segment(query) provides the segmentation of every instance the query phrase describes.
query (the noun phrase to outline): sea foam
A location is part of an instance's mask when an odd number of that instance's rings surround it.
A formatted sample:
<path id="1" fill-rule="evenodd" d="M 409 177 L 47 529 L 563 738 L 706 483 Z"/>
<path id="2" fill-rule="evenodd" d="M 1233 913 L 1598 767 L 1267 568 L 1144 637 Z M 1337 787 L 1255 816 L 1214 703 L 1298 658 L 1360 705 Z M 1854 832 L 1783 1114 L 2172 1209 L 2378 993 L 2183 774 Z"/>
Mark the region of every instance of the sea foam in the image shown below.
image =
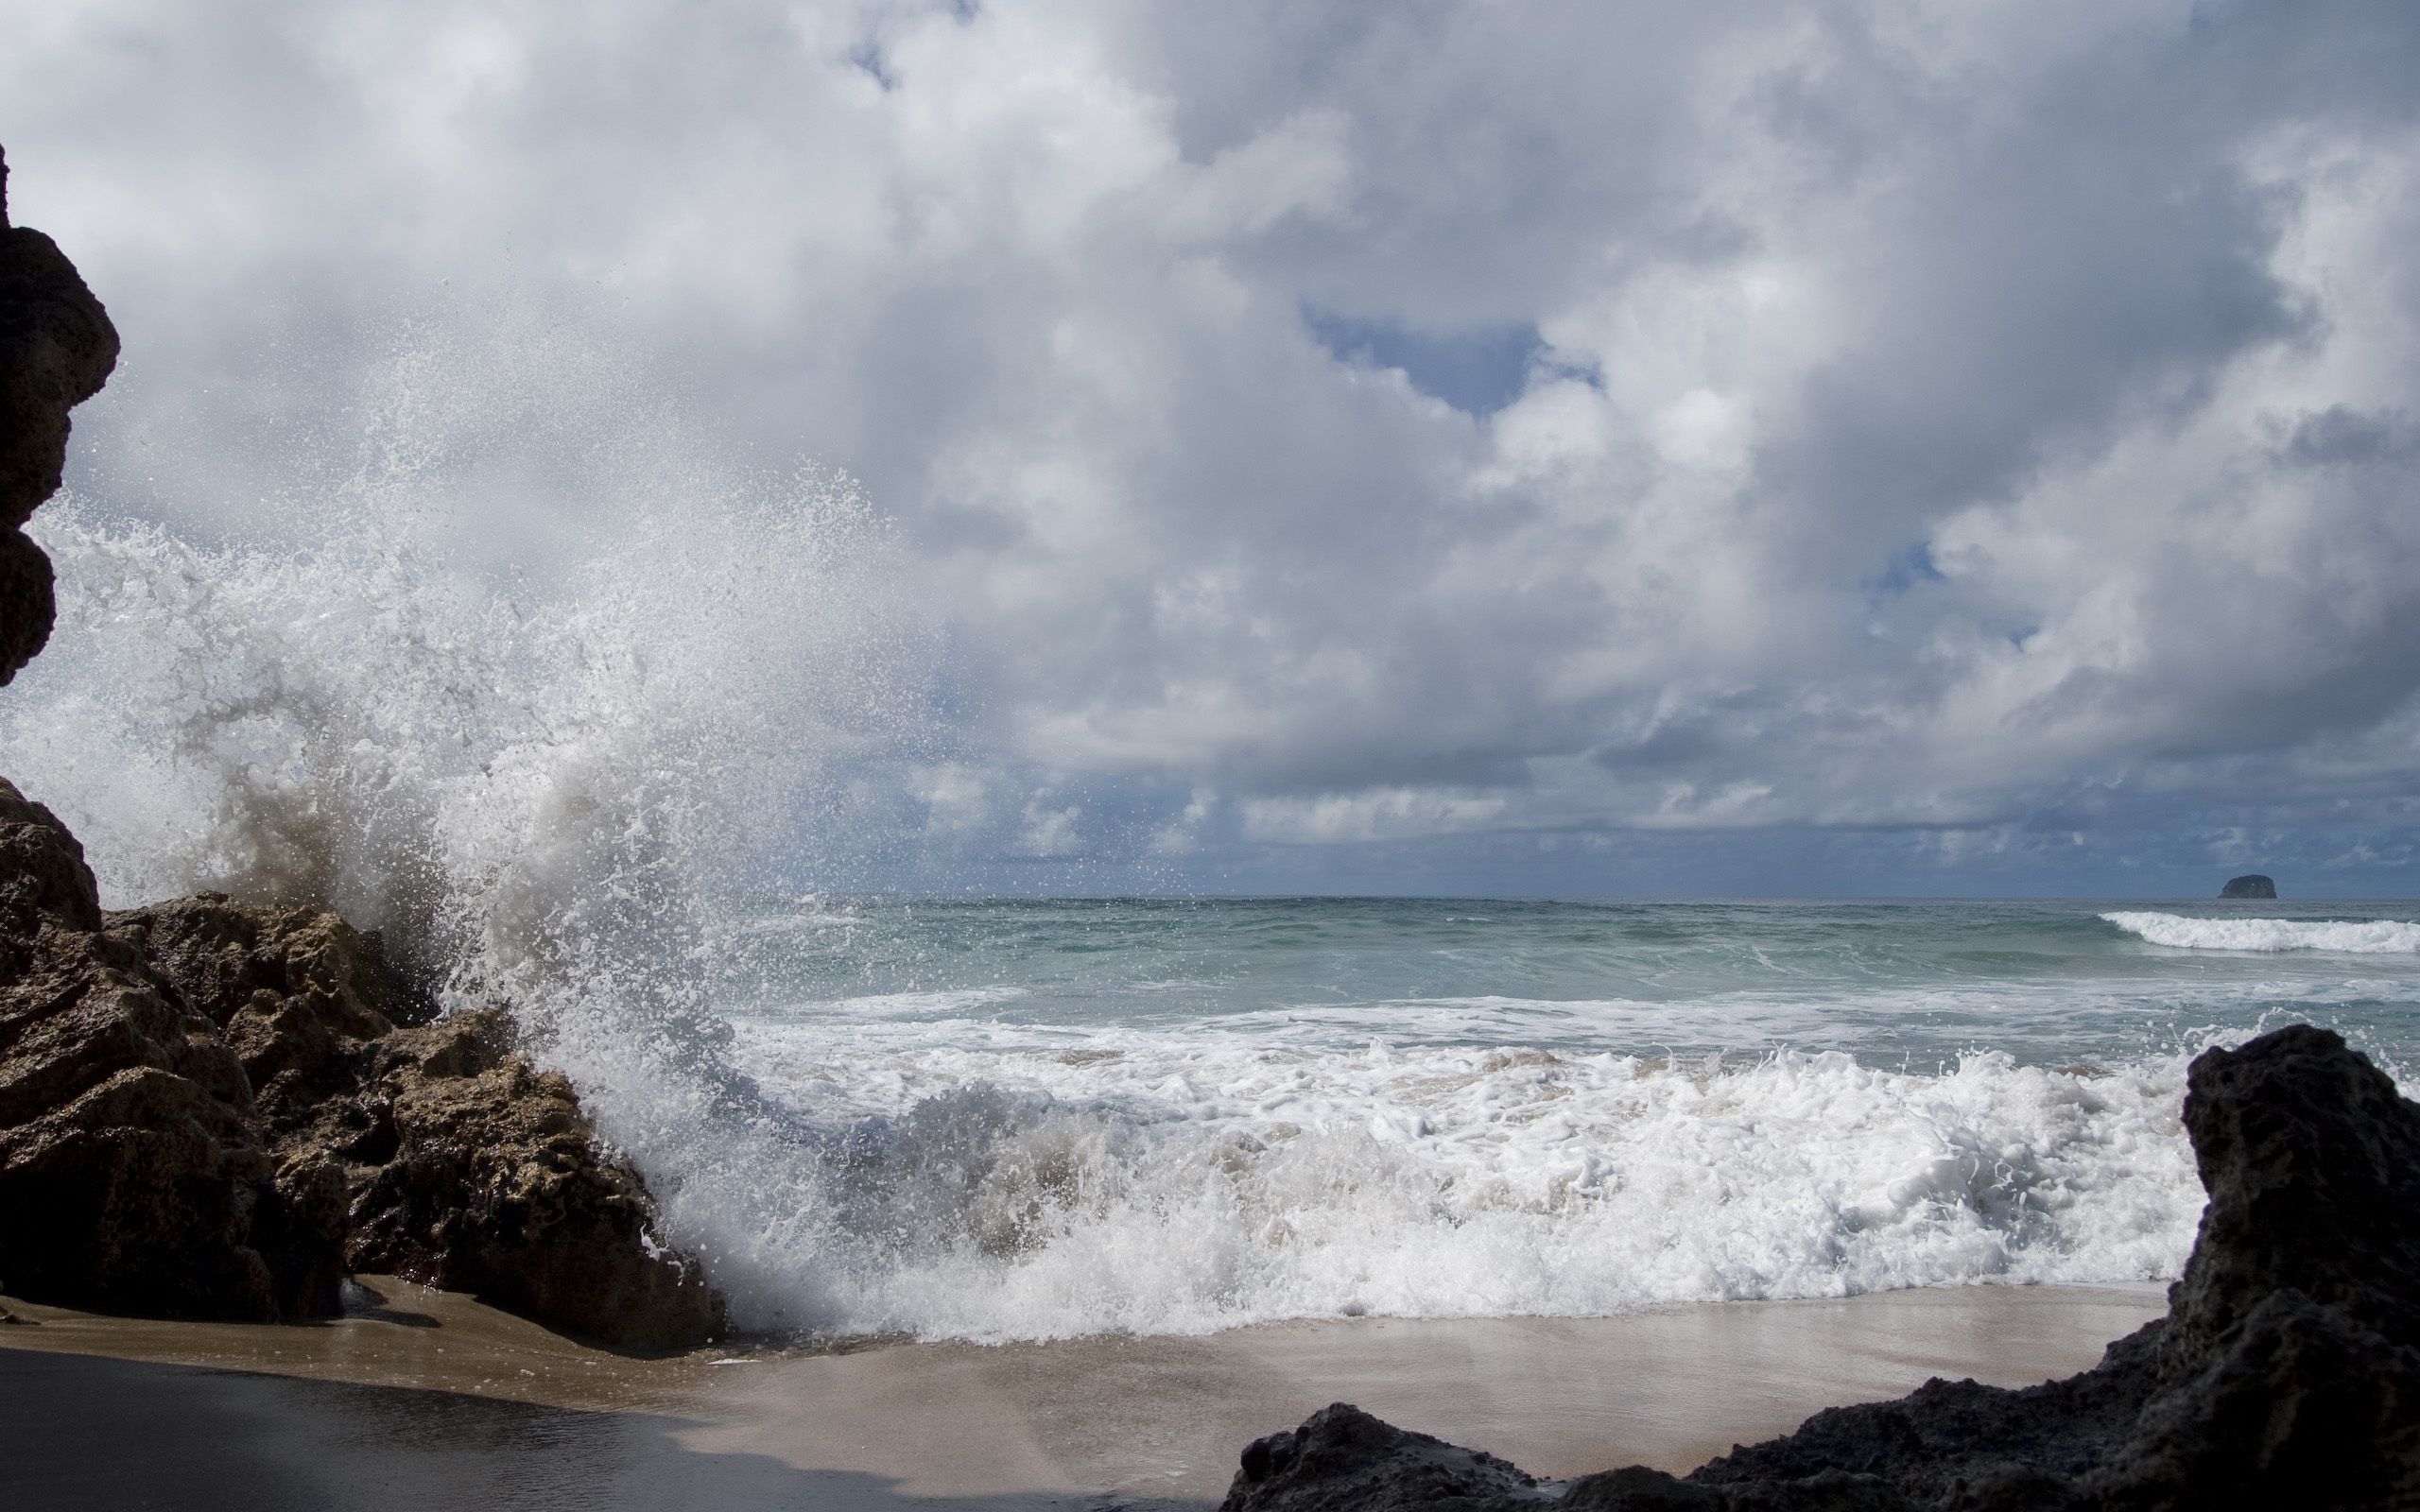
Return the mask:
<path id="1" fill-rule="evenodd" d="M 1104 1332 L 1192 1332 L 1276 1318 L 1350 1315 L 1598 1314 L 1689 1300 L 1816 1297 L 1972 1281 L 2144 1281 L 2172 1276 L 2188 1251 L 2203 1200 L 2178 1121 L 2182 1056 L 2100 1074 L 2021 1066 L 2000 1054 L 1977 1054 L 1940 1073 L 1879 1070 L 1839 1053 L 1686 1061 L 1486 1048 L 1357 1049 L 1189 1031 L 1051 1032 L 976 1020 L 910 1025 L 850 1018 L 812 1026 L 743 1026 L 734 1054 L 789 1107 L 839 1134 L 824 1231 L 758 1277 L 817 1326 L 999 1340 Z"/>
<path id="2" fill-rule="evenodd" d="M 61 629 L 0 711 L 0 763 L 78 831 L 117 904 L 203 887 L 338 905 L 442 981 L 448 1005 L 509 1003 L 538 1054 L 574 1075 L 603 1133 L 640 1160 L 677 1240 L 701 1254 L 744 1326 L 1000 1340 L 1113 1331 L 1191 1332 L 1300 1315 L 1591 1314 L 1698 1298 L 1803 1297 L 1947 1282 L 2152 1280 L 2175 1273 L 2202 1203 L 2177 1118 L 2183 1052 L 2084 1073 L 1976 1053 L 1940 1070 L 1877 1068 L 1842 1054 L 1773 1053 L 1732 1062 L 1441 1043 L 1392 1046 L 1380 1020 L 1048 1030 L 997 1022 L 998 993 L 901 994 L 735 1026 L 717 1012 L 717 945 L 776 846 L 839 845 L 891 769 L 928 758 L 932 642 L 887 581 L 881 524 L 843 479 L 728 477 L 654 422 L 532 381 L 469 386 L 487 394 L 557 393 L 549 408 L 457 431 L 415 396 L 460 391 L 445 365 L 414 360 L 362 463 L 302 545 L 220 546 L 63 507 L 37 525 L 60 575 Z M 516 475 L 493 450 L 536 434 L 569 405 L 580 454 L 594 433 L 648 438 L 640 454 L 601 455 L 581 540 L 544 577 L 505 577 L 460 559 L 412 522 L 479 507 L 476 480 Z"/>
<path id="3" fill-rule="evenodd" d="M 2176 948 L 2244 952 L 2319 952 L 2356 954 L 2408 954 L 2420 953 L 2420 923 L 2390 920 L 2356 921 L 2319 921 L 2249 918 L 2196 918 L 2165 913 L 2115 911 L 2101 914 L 2100 918 L 2154 945 Z"/>

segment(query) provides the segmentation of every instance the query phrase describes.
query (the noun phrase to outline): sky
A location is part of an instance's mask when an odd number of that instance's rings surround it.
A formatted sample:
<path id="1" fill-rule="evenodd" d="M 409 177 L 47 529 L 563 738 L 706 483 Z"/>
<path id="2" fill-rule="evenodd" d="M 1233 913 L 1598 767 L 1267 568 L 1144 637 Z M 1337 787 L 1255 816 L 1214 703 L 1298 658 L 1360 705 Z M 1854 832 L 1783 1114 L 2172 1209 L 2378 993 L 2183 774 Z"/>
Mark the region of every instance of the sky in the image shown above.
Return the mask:
<path id="1" fill-rule="evenodd" d="M 198 539 L 268 541 L 311 528 L 268 501 L 363 441 L 361 395 L 395 390 L 399 351 L 457 353 L 431 385 L 515 415 L 588 412 L 594 352 L 649 393 L 644 427 L 752 468 L 845 473 L 886 524 L 884 580 L 930 628 L 929 731 L 890 762 L 878 803 L 895 837 L 860 880 L 929 888 L 1627 895 L 2000 894 L 2206 896 L 2236 870 L 2270 871 L 2289 896 L 2420 896 L 2420 12 L 2410 5 L 2151 0 L 1828 3 L 770 3 L 0 0 L 0 116 L 15 219 L 54 234 L 111 308 L 128 346 L 119 377 L 77 418 L 79 496 Z M 481 570 L 543 576 L 576 558 L 613 507 L 582 470 L 500 445 L 445 475 L 449 539 Z"/>

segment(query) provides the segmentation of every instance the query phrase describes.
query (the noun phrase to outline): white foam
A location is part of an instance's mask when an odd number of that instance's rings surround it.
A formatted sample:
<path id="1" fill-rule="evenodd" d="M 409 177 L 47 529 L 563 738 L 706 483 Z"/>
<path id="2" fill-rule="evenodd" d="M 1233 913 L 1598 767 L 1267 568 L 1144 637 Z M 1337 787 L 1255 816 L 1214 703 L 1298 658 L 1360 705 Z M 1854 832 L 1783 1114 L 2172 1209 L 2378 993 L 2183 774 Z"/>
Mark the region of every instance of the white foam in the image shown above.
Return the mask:
<path id="1" fill-rule="evenodd" d="M 215 549 L 51 508 L 39 524 L 61 575 L 60 633 L 0 709 L 0 762 L 82 833 L 116 902 L 202 887 L 332 902 L 447 970 L 449 1003 L 510 1002 L 543 1053 L 578 1079 L 607 1135 L 638 1156 L 681 1243 L 703 1254 L 743 1324 L 1011 1340 L 1122 1330 L 1183 1332 L 1299 1315 L 1589 1314 L 1703 1297 L 1799 1297 L 1952 1281 L 2157 1280 L 2182 1263 L 2202 1200 L 2177 1121 L 2182 1054 L 2088 1077 L 1975 1054 L 1943 1074 L 1874 1069 L 1841 1054 L 1782 1054 L 1723 1065 L 1442 1043 L 1461 1034 L 1512 1039 L 1563 1014 L 1634 1023 L 1645 1005 L 1481 998 L 1241 1015 L 1230 1023 L 1092 1028 L 1016 1022 L 994 988 L 865 996 L 730 1029 L 709 1011 L 710 963 L 737 916 L 719 910 L 757 840 L 837 824 L 860 778 L 918 741 L 922 644 L 882 590 L 880 529 L 842 484 L 732 479 L 686 460 L 651 415 L 620 413 L 542 374 L 479 393 L 552 392 L 589 433 L 647 438 L 648 455 L 608 456 L 596 476 L 641 496 L 593 500 L 583 558 L 543 584 L 483 578 L 406 529 L 416 508 L 458 507 L 440 461 L 544 425 L 458 404 L 432 421 L 415 398 L 373 427 L 372 457 L 313 549 L 281 554 Z M 412 395 L 461 393 L 460 373 L 414 362 Z M 1426 1021 L 1418 1043 L 1388 1044 L 1389 1019 Z M 466 440 L 441 429 L 464 413 L 489 427 Z M 1804 1008 L 1776 1004 L 1771 1029 L 1806 1022 Z"/>
<path id="2" fill-rule="evenodd" d="M 2319 921 L 2249 918 L 2195 918 L 2157 912 L 2107 912 L 2100 918 L 2153 944 L 2174 948 L 2260 953 L 2312 952 L 2361 954 L 2408 954 L 2420 953 L 2420 923 L 2390 920 L 2354 921 Z"/>
<path id="3" fill-rule="evenodd" d="M 822 1327 L 999 1340 L 1103 1332 L 1187 1332 L 1297 1316 L 1594 1314 L 1683 1300 L 1834 1296 L 1892 1287 L 1980 1281 L 2150 1280 L 2173 1275 L 2188 1250 L 2203 1198 L 2177 1119 L 2183 1056 L 2097 1076 L 2024 1067 L 1998 1054 L 1972 1055 L 1945 1074 L 1877 1071 L 1841 1054 L 1780 1054 L 1733 1066 L 1481 1049 L 1339 1048 L 1201 1030 L 1077 1032 L 973 1022 L 742 1026 L 735 1054 L 849 1153 L 826 1191 L 829 1224 L 771 1283 L 795 1320 Z"/>

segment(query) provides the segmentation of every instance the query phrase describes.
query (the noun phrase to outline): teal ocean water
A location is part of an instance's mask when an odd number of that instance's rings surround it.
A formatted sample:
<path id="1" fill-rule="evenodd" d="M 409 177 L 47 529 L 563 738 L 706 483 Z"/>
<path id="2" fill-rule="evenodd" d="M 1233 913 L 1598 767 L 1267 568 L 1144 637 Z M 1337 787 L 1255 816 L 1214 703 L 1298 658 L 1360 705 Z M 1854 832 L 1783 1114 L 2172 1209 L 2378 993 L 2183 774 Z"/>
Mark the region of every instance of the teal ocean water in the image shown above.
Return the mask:
<path id="1" fill-rule="evenodd" d="M 2420 1064 L 2420 904 L 2035 902 L 1542 903 L 1460 900 L 1038 901 L 764 897 L 766 875 L 814 872 L 815 846 L 929 841 L 929 816 L 850 796 L 913 789 L 927 733 L 873 576 L 849 555 L 869 527 L 856 502 L 812 493 L 783 507 L 646 520 L 549 594 L 443 569 L 372 524 L 303 555 L 217 549 L 47 509 L 44 542 L 60 566 L 61 630 L 0 709 L 0 768 L 61 813 L 86 844 L 112 906 L 206 887 L 337 905 L 432 975 L 449 1006 L 509 1005 L 533 1051 L 576 1079 L 602 1134 L 640 1162 L 679 1242 L 701 1255 L 745 1326 L 821 1334 L 1009 1339 L 1204 1331 L 1293 1317 L 1599 1314 L 1705 1299 L 1819 1297 L 1918 1285 L 2163 1281 L 2184 1263 L 2203 1201 L 2178 1116 L 2191 1056 L 2290 1019 L 2332 1024 L 2399 1074 Z"/>
<path id="2" fill-rule="evenodd" d="M 2177 1115 L 2189 1057 L 2291 1019 L 2331 1024 L 2399 1074 L 2420 1042 L 2420 908 L 2364 905 L 2052 902 L 1519 902 L 1475 900 L 908 901 L 853 899 L 757 905 L 718 940 L 716 1010 L 733 1026 L 732 1055 L 773 1104 L 830 1136 L 844 1219 L 816 1242 L 840 1263 L 819 1279 L 829 1313 L 863 1326 L 979 1337 L 1200 1329 L 1296 1315 L 1585 1314 L 1705 1298 L 1819 1296 L 1909 1285 L 2165 1280 L 2186 1258 L 2202 1200 Z"/>
<path id="3" fill-rule="evenodd" d="M 1973 1052 L 2001 1052 L 2027 1065 L 2118 1065 L 2288 1016 L 2329 1024 L 2381 1057 L 2399 1063 L 2420 1044 L 2420 904 L 1900 901 L 1573 902 L 1470 900 L 1256 900 L 893 901 L 859 899 L 762 905 L 730 934 L 722 1008 L 765 1034 L 839 1022 L 951 1023 L 1038 1038 L 1139 1032 L 1277 1038 L 1333 1049 L 1381 1044 L 1517 1048 L 1649 1056 L 1842 1051 L 1873 1064 L 1940 1069 Z"/>

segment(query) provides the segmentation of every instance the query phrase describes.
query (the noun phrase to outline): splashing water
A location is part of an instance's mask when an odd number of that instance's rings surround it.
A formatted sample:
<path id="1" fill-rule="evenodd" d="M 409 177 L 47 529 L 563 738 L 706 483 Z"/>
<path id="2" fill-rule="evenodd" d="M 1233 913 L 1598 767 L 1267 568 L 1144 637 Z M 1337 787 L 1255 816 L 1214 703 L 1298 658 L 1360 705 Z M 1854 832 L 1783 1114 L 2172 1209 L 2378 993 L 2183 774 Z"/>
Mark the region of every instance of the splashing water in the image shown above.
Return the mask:
<path id="1" fill-rule="evenodd" d="M 1346 977 L 1174 1013 L 1155 1006 L 1178 982 L 1123 977 L 1092 1004 L 1011 980 L 1060 960 L 1165 961 L 1160 923 L 1039 931 L 1013 908 L 976 904 L 964 982 L 925 980 L 958 927 L 897 905 L 881 991 L 800 979 L 800 961 L 870 973 L 868 913 L 819 903 L 767 909 L 764 882 L 884 835 L 896 774 L 947 742 L 929 713 L 938 637 L 908 604 L 882 522 L 845 478 L 732 474 L 609 360 L 518 333 L 488 351 L 409 345 L 365 419 L 353 472 L 287 487 L 284 540 L 214 546 L 70 502 L 37 522 L 60 572 L 60 630 L 0 711 L 0 763 L 82 836 L 113 905 L 202 888 L 329 904 L 378 929 L 457 1005 L 503 1001 L 650 1178 L 676 1240 L 699 1251 L 748 1326 L 999 1339 L 1123 1330 L 1184 1332 L 1296 1315 L 1585 1314 L 1696 1298 L 1801 1296 L 1965 1280 L 2151 1280 L 2175 1272 L 2202 1197 L 2175 1116 L 2186 1057 L 2248 1025 L 2132 1047 L 2088 1070 L 1984 1049 L 1891 1071 L 1840 1049 L 1707 1059 L 1655 1050 L 1657 1040 L 1765 1043 L 1837 1022 L 1940 1020 L 1943 994 L 1891 985 L 1857 962 L 1766 986 L 1671 988 L 1692 971 L 1761 970 L 1780 957 L 1726 918 L 1685 951 L 1657 920 L 1629 955 L 1573 946 L 1581 973 L 1519 995 L 1526 943 L 1448 989 L 1378 978 L 1432 971 L 1441 932 L 1495 930 L 1500 920 L 1409 918 Z M 1250 921 L 1210 977 L 1246 981 L 1261 953 L 1345 917 L 1308 903 Z M 2062 1036 L 2065 1009 L 2010 994 L 2008 978 L 1960 978 L 1962 1023 L 2025 1012 Z M 477 557 L 493 523 L 545 565 L 506 572 Z M 2400 1010 L 2400 980 L 2294 988 Z M 1845 939 L 1835 919 L 1772 924 L 1792 939 Z M 1617 968 L 1643 971 L 1617 999 L 1597 978 Z"/>
<path id="2" fill-rule="evenodd" d="M 2161 912 L 2114 911 L 2100 915 L 2103 919 L 2152 944 L 2172 948 L 2268 953 L 2306 951 L 2359 954 L 2420 954 L 2420 923 L 2394 920 L 2304 920 L 2253 918 L 2194 918 Z"/>
<path id="3" fill-rule="evenodd" d="M 61 619 L 49 654 L 21 680 L 0 719 L 0 760 L 79 833 L 112 907 L 199 889 L 337 907 L 434 982 L 447 1005 L 508 1003 L 540 1055 L 574 1074 L 608 1137 L 640 1158 L 683 1240 L 719 1251 L 715 1218 L 780 1228 L 756 1211 L 766 1172 L 792 1168 L 812 1187 L 812 1161 L 718 1052 L 728 1034 L 702 996 L 713 900 L 758 878 L 802 837 L 843 833 L 865 777 L 927 740 L 933 640 L 889 582 L 890 547 L 883 525 L 847 478 L 811 471 L 782 479 L 723 473 L 683 448 L 663 413 L 622 381 L 554 342 L 508 341 L 482 352 L 406 346 L 365 424 L 361 465 L 317 507 L 287 507 L 313 533 L 303 544 L 203 546 L 153 524 L 107 521 L 72 497 L 47 509 L 36 528 L 60 576 Z M 485 487 L 574 456 L 586 486 L 581 534 L 544 576 L 482 571 L 444 539 L 460 516 L 486 508 Z M 813 1209 L 816 1195 L 774 1181 L 774 1210 Z"/>

